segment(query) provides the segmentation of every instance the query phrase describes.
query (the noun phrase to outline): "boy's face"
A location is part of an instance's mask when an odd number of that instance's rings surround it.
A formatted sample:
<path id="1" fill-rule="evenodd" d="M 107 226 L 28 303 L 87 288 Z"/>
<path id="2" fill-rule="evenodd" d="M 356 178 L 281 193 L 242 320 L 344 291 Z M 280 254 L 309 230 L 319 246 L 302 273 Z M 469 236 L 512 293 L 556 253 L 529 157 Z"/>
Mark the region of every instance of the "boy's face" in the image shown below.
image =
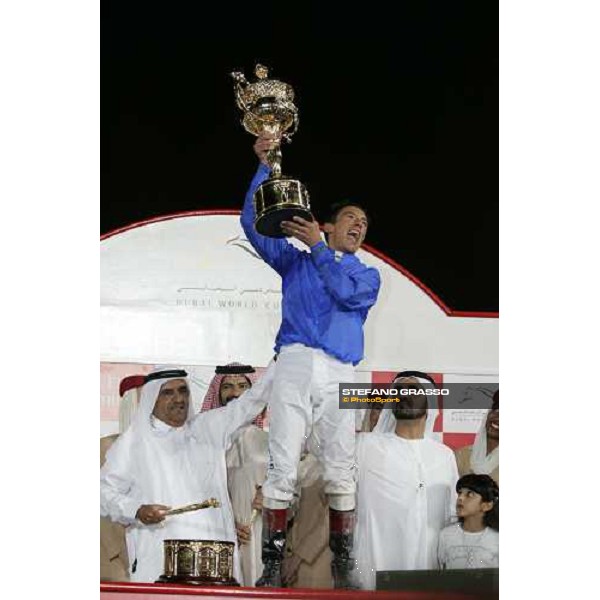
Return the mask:
<path id="1" fill-rule="evenodd" d="M 484 516 L 482 515 L 492 509 L 494 503 L 490 502 L 484 502 L 481 495 L 467 488 L 461 488 L 459 491 L 456 506 L 457 516 L 463 518 L 478 515 Z"/>

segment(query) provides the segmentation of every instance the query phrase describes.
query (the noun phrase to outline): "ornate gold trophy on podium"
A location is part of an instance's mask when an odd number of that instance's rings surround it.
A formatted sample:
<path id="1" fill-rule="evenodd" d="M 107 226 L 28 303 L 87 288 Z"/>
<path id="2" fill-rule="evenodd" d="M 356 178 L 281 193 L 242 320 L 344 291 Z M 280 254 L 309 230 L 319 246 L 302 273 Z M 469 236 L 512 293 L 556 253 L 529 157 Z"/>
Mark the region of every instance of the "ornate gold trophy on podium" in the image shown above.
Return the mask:
<path id="1" fill-rule="evenodd" d="M 230 541 L 187 539 L 164 539 L 163 543 L 164 557 L 164 573 L 158 578 L 157 583 L 183 584 L 201 586 L 240 586 L 233 576 L 234 553 L 235 543 Z M 164 516 L 172 516 L 208 508 L 220 508 L 221 504 L 217 499 L 211 498 L 203 502 L 191 504 L 169 510 Z"/>
<path id="2" fill-rule="evenodd" d="M 231 72 L 234 82 L 234 91 L 238 107 L 243 111 L 241 123 L 247 131 L 256 136 L 266 133 L 289 143 L 298 126 L 299 120 L 297 107 L 293 104 L 294 92 L 290 85 L 277 80 L 268 78 L 268 69 L 260 64 L 255 67 L 256 82 L 249 83 L 242 72 Z M 268 155 L 267 159 L 271 168 L 271 177 L 262 183 L 256 192 L 254 198 L 256 215 L 255 226 L 258 233 L 269 237 L 280 238 L 285 236 L 280 227 L 281 221 L 290 221 L 295 215 L 312 221 L 308 193 L 304 185 L 298 180 L 281 175 L 281 153 L 280 142 Z"/>

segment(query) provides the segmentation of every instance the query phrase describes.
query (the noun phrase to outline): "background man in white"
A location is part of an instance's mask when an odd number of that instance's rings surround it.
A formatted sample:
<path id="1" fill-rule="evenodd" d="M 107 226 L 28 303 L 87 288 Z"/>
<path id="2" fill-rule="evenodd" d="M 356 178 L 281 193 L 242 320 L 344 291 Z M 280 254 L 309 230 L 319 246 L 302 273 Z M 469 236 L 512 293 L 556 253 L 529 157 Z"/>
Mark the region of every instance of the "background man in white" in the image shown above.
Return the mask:
<path id="1" fill-rule="evenodd" d="M 100 517 L 100 580 L 129 581 L 129 569 L 128 554 L 126 546 L 125 527 L 121 524 L 106 518 Z M 145 375 L 134 375 L 123 378 L 119 386 L 119 393 L 121 397 L 119 408 L 119 434 L 108 435 L 100 438 L 100 466 L 104 465 L 106 454 L 109 449 L 123 432 L 129 427 L 131 419 L 137 408 L 139 401 L 140 389 L 145 383 Z"/>
<path id="2" fill-rule="evenodd" d="M 239 543 L 242 575 L 241 585 L 252 587 L 262 571 L 261 543 L 262 527 L 262 519 L 256 516 L 252 522 L 253 507 L 265 479 L 268 460 L 268 419 L 266 409 L 250 423 L 244 427 L 227 452 L 226 456 L 228 487 L 236 524 L 236 529 Z M 255 383 L 259 376 L 252 366 L 235 362 L 227 365 L 217 367 L 202 404 L 201 413 L 225 406 L 234 399 L 239 397 Z"/>
<path id="3" fill-rule="evenodd" d="M 437 548 L 439 532 L 449 521 L 454 510 L 456 497 L 455 486 L 458 476 L 455 458 L 452 450 L 440 443 L 425 437 L 427 409 L 427 396 L 407 396 L 391 409 L 396 419 L 395 432 L 359 434 L 357 444 L 358 489 L 355 546 L 356 566 L 355 577 L 361 588 L 375 589 L 376 571 L 385 570 L 437 569 Z M 422 386 L 414 379 L 414 383 L 395 384 L 418 389 Z"/>
<path id="4" fill-rule="evenodd" d="M 477 434 L 473 445 L 460 448 L 456 452 L 456 458 L 460 476 L 470 473 L 490 475 L 498 485 L 499 483 L 499 389 L 494 393 L 492 405 L 483 424 Z"/>

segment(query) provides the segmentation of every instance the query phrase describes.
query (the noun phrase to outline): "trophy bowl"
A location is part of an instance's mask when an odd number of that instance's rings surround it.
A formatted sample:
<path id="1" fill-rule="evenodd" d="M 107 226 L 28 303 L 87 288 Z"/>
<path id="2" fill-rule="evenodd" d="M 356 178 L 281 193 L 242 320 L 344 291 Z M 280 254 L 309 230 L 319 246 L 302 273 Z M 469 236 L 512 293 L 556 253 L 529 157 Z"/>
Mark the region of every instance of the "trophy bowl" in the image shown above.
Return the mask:
<path id="1" fill-rule="evenodd" d="M 257 217 L 255 221 L 255 227 L 258 233 L 269 237 L 278 238 L 285 237 L 280 225 L 282 221 L 291 221 L 295 215 L 311 221 L 313 216 L 310 211 L 309 196 L 305 187 L 300 181 L 288 178 L 282 177 L 277 179 L 272 178 L 267 180 L 257 189 L 254 199 Z"/>
<path id="2" fill-rule="evenodd" d="M 277 139 L 289 142 L 297 129 L 299 121 L 298 110 L 294 103 L 294 90 L 289 84 L 268 77 L 268 68 L 257 64 L 255 71 L 258 80 L 249 84 L 242 72 L 235 72 L 231 74 L 235 82 L 234 90 L 238 107 L 242 110 L 242 124 L 247 131 L 256 136 L 266 133 Z M 256 217 L 255 226 L 257 232 L 268 237 L 281 238 L 285 236 L 280 227 L 282 221 L 291 220 L 295 215 L 312 221 L 308 191 L 299 180 L 281 176 L 281 151 L 279 142 L 274 149 L 270 151 L 267 159 L 271 168 L 271 177 L 261 184 L 255 193 L 254 200 Z"/>
<path id="3" fill-rule="evenodd" d="M 172 583 L 202 586 L 240 586 L 233 576 L 234 542 L 207 540 L 164 540 L 164 572 L 156 583 Z"/>

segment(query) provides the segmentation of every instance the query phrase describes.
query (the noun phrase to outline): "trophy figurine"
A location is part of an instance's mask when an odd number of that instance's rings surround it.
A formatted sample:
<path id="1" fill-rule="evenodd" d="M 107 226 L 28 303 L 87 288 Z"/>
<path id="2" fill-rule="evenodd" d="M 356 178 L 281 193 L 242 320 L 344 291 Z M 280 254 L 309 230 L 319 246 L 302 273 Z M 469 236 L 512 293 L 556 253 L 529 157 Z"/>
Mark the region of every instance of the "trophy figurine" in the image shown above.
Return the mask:
<path id="1" fill-rule="evenodd" d="M 292 135 L 296 132 L 299 121 L 297 107 L 293 104 L 294 92 L 290 85 L 277 80 L 268 78 L 268 69 L 260 64 L 255 67 L 256 82 L 249 83 L 242 72 L 231 72 L 234 82 L 234 90 L 237 104 L 243 113 L 241 121 L 246 130 L 256 136 L 267 133 L 280 140 L 290 142 Z M 257 232 L 268 237 L 279 238 L 285 237 L 280 226 L 281 221 L 290 221 L 295 215 L 312 221 L 308 193 L 304 185 L 298 180 L 282 176 L 281 167 L 282 154 L 279 142 L 267 156 L 272 176 L 261 184 L 254 195 L 256 217 L 255 226 Z"/>

